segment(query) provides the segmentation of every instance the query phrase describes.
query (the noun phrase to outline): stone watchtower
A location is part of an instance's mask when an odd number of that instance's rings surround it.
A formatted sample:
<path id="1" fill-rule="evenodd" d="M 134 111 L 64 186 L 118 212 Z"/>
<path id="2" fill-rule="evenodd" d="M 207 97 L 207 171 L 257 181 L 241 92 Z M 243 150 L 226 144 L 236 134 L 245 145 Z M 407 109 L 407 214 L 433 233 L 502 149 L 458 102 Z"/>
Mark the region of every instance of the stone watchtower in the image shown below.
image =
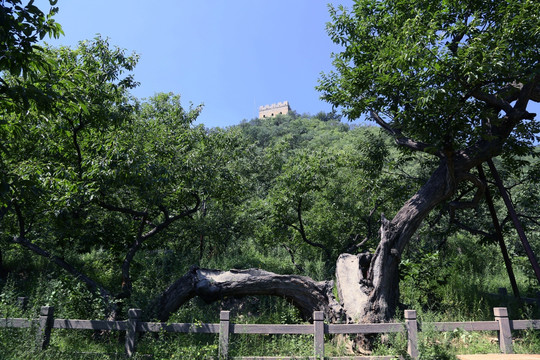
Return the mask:
<path id="1" fill-rule="evenodd" d="M 288 101 L 282 101 L 284 102 L 279 102 L 276 104 L 267 105 L 259 107 L 259 118 L 263 118 L 272 117 L 278 115 L 284 115 L 288 113 L 291 109 Z"/>

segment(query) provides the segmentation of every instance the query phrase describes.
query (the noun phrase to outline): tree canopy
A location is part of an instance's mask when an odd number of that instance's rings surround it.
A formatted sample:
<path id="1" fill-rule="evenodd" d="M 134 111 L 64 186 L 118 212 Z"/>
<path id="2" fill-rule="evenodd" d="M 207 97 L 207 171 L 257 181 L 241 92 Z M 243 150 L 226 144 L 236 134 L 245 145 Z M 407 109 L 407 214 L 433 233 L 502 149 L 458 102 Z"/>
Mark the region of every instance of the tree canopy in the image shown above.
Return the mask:
<path id="1" fill-rule="evenodd" d="M 343 51 L 334 54 L 334 71 L 322 76 L 319 87 L 325 100 L 344 108 L 344 113 L 351 119 L 373 112 L 372 119 L 388 129 L 401 144 L 411 149 L 437 154 L 464 149 L 482 142 L 499 142 L 498 149 L 503 141 L 510 150 L 521 154 L 538 141 L 538 122 L 534 115 L 527 112 L 527 104 L 532 99 L 539 100 L 540 17 L 534 15 L 540 12 L 540 4 L 536 1 L 412 1 L 390 0 L 379 1 L 361 0 L 356 2 L 351 10 L 330 8 L 332 22 L 328 24 L 329 35 L 335 43 L 344 47 Z"/>
<path id="2" fill-rule="evenodd" d="M 32 86 L 39 81 L 34 77 L 45 70 L 51 65 L 47 58 L 42 55 L 43 48 L 36 43 L 47 36 L 57 38 L 63 33 L 61 26 L 53 20 L 53 16 L 58 12 L 58 7 L 52 7 L 47 14 L 35 6 L 32 1 L 25 5 L 19 0 L 5 0 L 0 6 L 0 21 L 2 25 L 0 29 L 0 64 L 0 101 L 3 107 L 14 106 L 20 106 L 27 107 L 30 100 L 44 103 L 47 93 Z M 22 85 L 18 76 L 22 76 L 22 79 L 31 79 L 34 81 Z M 55 5 L 58 0 L 50 0 L 50 5 Z M 6 75 L 16 76 L 7 80 Z"/>
<path id="3" fill-rule="evenodd" d="M 359 314 L 359 318 L 387 319 L 393 316 L 397 302 L 398 263 L 405 247 L 434 208 L 447 204 L 451 211 L 475 206 L 484 194 L 485 186 L 476 173 L 477 167 L 499 155 L 509 158 L 526 155 L 537 156 L 533 149 L 538 139 L 539 124 L 536 115 L 527 111 L 530 101 L 540 101 L 540 16 L 540 4 L 536 1 L 473 1 L 357 0 L 351 10 L 330 7 L 332 21 L 328 25 L 328 32 L 332 40 L 344 49 L 333 55 L 334 71 L 321 76 L 318 88 L 324 99 L 336 106 L 341 106 L 350 120 L 366 114 L 393 137 L 396 143 L 407 152 L 420 152 L 432 155 L 438 160 L 433 166 L 429 178 L 389 221 L 383 217 L 380 231 L 381 241 L 368 267 L 365 280 L 357 290 L 365 294 L 364 305 Z M 472 185 L 475 191 L 461 192 L 464 184 Z"/>
<path id="4" fill-rule="evenodd" d="M 510 184 L 514 202 L 522 207 L 526 226 L 538 236 L 538 126 L 538 118 L 527 110 L 531 101 L 540 102 L 540 5 L 537 1 L 483 1 L 357 0 L 351 10 L 330 8 L 329 35 L 343 50 L 333 55 L 335 71 L 321 75 L 319 88 L 324 99 L 342 110 L 350 120 L 367 114 L 379 127 L 347 125 L 336 112 L 301 115 L 295 112 L 265 119 L 253 119 L 226 129 L 209 129 L 195 123 L 203 106 L 182 107 L 180 95 L 161 92 L 147 99 L 136 99 L 130 91 L 138 85 L 132 74 L 139 56 L 113 45 L 101 37 L 80 42 L 76 48 L 35 47 L 35 43 L 45 34 L 58 35 L 61 29 L 30 2 L 25 8 L 16 0 L 2 2 L 7 43 L 0 67 L 0 277 L 5 269 L 16 268 L 39 257 L 61 269 L 49 272 L 63 283 L 61 273 L 86 286 L 94 296 L 100 296 L 108 315 L 116 316 L 118 307 L 128 303 L 146 306 L 146 314 L 164 321 L 196 295 L 209 302 L 248 294 L 283 296 L 299 307 L 304 318 L 317 309 L 326 311 L 328 318 L 349 321 L 387 321 L 395 314 L 399 301 L 399 280 L 417 281 L 428 267 L 431 279 L 423 279 L 423 288 L 433 296 L 433 282 L 446 279 L 433 271 L 448 235 L 467 229 L 488 245 L 501 237 L 491 231 L 489 212 L 478 204 L 491 184 L 486 182 L 481 165 L 495 159 Z M 226 271 L 205 269 L 201 267 L 266 268 Z M 339 302 L 332 291 L 335 272 Z M 502 229 L 509 232 L 509 219 L 502 220 Z M 464 209 L 468 219 L 454 215 Z"/>

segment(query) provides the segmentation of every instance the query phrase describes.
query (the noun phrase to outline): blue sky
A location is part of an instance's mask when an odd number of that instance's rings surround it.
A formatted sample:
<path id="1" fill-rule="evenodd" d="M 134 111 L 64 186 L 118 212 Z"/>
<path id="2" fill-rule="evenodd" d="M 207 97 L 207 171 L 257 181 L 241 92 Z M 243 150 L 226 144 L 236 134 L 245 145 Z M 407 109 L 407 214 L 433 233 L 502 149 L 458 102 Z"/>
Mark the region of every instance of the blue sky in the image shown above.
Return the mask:
<path id="1" fill-rule="evenodd" d="M 330 111 L 332 106 L 321 101 L 315 88 L 320 73 L 331 70 L 331 52 L 340 50 L 330 41 L 324 26 L 330 20 L 327 3 L 342 4 L 350 8 L 353 0 L 157 0 L 152 2 L 136 0 L 95 0 L 91 1 L 59 0 L 57 5 L 61 10 L 55 18 L 63 27 L 65 35 L 58 40 L 47 40 L 49 44 L 76 46 L 78 41 L 92 38 L 99 34 L 110 39 L 110 43 L 140 54 L 140 60 L 134 72 L 135 78 L 142 84 L 132 93 L 142 99 L 158 92 L 173 92 L 181 95 L 183 107 L 188 107 L 191 101 L 195 106 L 204 102 L 204 109 L 198 121 L 208 127 L 233 125 L 257 117 L 258 106 L 287 100 L 296 112 L 314 114 L 322 110 Z M 48 7 L 48 0 L 37 0 L 36 5 L 45 11 Z"/>
<path id="2" fill-rule="evenodd" d="M 156 0 L 152 2 L 139 0 L 58 0 L 60 11 L 55 18 L 63 27 L 65 35 L 57 40 L 48 40 L 49 44 L 76 46 L 79 41 L 92 38 L 99 34 L 110 39 L 111 44 L 138 53 L 141 59 L 134 72 L 136 80 L 142 84 L 132 92 L 136 97 L 145 98 L 160 92 L 173 92 L 180 95 L 185 109 L 192 102 L 195 106 L 205 103 L 198 122 L 208 127 L 224 127 L 257 117 L 258 106 L 288 100 L 294 111 L 313 114 L 322 111 L 331 111 L 331 106 L 319 99 L 320 95 L 315 89 L 320 73 L 332 70 L 331 53 L 341 50 L 331 42 L 325 30 L 326 23 L 330 20 L 327 3 L 352 7 L 353 0 Z M 38 0 L 34 3 L 44 11 L 50 6 L 48 0 Z M 532 103 L 528 111 L 540 113 L 540 104 Z"/>

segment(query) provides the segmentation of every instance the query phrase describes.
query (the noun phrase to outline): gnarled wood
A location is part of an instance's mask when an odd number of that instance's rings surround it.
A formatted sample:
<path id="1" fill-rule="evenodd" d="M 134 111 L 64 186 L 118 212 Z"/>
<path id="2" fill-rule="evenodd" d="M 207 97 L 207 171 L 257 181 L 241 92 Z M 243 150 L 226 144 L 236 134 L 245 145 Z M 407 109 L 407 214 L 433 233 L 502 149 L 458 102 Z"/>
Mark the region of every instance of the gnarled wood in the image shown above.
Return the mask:
<path id="1" fill-rule="evenodd" d="M 336 279 L 339 298 L 343 307 L 348 322 L 357 322 L 363 315 L 363 310 L 369 301 L 368 290 L 363 282 L 365 277 L 362 271 L 361 262 L 362 254 L 357 255 L 345 254 L 341 254 L 336 263 Z"/>
<path id="2" fill-rule="evenodd" d="M 284 297 L 298 308 L 304 318 L 311 319 L 314 310 L 322 310 L 333 318 L 342 312 L 341 308 L 332 295 L 333 281 L 325 281 L 317 282 L 306 276 L 290 275 L 282 275 L 258 269 L 236 270 L 224 271 L 192 267 L 186 274 L 169 286 L 165 292 L 155 301 L 149 313 L 156 317 L 161 321 L 167 321 L 171 314 L 186 302 L 196 296 L 207 302 L 212 302 L 232 296 L 268 295 Z"/>

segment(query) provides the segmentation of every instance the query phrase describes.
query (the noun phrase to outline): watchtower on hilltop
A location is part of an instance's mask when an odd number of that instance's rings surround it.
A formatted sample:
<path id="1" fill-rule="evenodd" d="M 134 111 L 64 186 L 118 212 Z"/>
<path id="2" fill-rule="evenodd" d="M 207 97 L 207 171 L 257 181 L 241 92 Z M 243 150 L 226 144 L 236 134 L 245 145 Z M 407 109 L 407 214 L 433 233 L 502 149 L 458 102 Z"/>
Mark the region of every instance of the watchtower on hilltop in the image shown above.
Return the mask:
<path id="1" fill-rule="evenodd" d="M 278 115 L 284 115 L 288 113 L 291 109 L 288 101 L 282 101 L 284 102 L 279 102 L 276 104 L 267 105 L 259 107 L 259 118 L 263 118 L 272 117 Z"/>

